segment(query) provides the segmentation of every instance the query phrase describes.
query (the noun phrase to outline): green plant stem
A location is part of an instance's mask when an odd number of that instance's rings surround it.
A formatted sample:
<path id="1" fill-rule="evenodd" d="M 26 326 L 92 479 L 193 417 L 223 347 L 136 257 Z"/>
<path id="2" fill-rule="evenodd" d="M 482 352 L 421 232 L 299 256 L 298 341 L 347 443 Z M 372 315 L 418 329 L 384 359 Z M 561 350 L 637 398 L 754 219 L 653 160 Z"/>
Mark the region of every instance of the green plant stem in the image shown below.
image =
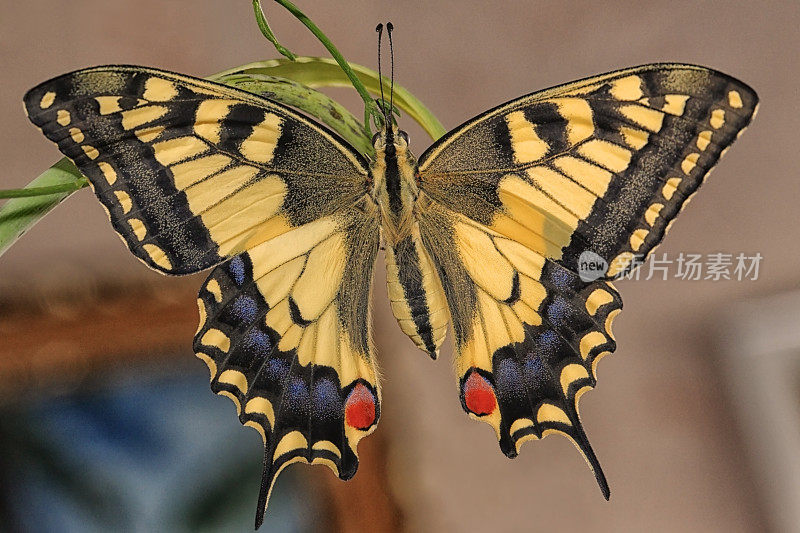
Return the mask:
<path id="1" fill-rule="evenodd" d="M 0 199 L 19 198 L 56 194 L 63 193 L 70 193 L 80 189 L 88 185 L 88 180 L 83 178 L 75 181 L 57 185 L 38 187 L 32 187 L 20 189 L 10 189 L 0 190 Z"/>
<path id="2" fill-rule="evenodd" d="M 288 0 L 274 0 L 284 7 L 311 31 L 326 48 L 342 70 L 344 71 L 353 86 L 361 97 L 365 104 L 364 123 L 365 132 L 370 138 L 372 135 L 369 124 L 371 117 L 378 128 L 383 124 L 383 116 L 376 104 L 367 90 L 356 75 L 346 60 L 325 34 L 318 28 L 314 22 L 310 19 L 298 8 L 293 3 Z"/>
<path id="3" fill-rule="evenodd" d="M 260 4 L 261 0 L 252 0 L 253 7 L 258 27 L 263 35 L 271 42 L 279 53 L 284 56 L 293 61 L 297 57 L 295 54 L 279 43 L 276 37 L 272 31 L 264 14 Z"/>
<path id="4" fill-rule="evenodd" d="M 30 183 L 29 187 L 37 191 L 37 195 L 30 197 L 21 197 L 9 199 L 0 209 L 0 256 L 4 253 L 15 241 L 46 214 L 54 208 L 73 192 L 83 186 L 78 183 L 88 183 L 71 161 L 63 158 L 48 169 Z M 52 190 L 57 188 L 62 190 L 42 195 L 43 190 Z"/>

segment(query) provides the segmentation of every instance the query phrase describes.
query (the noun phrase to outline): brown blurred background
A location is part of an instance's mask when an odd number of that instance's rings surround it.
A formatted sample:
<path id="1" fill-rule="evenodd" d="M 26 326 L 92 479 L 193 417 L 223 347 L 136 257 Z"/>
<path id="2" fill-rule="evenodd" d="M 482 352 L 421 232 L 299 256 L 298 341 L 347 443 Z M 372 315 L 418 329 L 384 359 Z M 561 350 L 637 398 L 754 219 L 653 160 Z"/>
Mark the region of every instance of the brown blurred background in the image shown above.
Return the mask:
<path id="1" fill-rule="evenodd" d="M 375 462 L 355 477 L 373 478 L 366 491 L 341 502 L 346 484 L 333 484 L 332 503 L 347 512 L 348 504 L 356 519 L 339 521 L 339 529 L 353 529 L 371 501 L 369 486 L 385 491 L 390 516 L 401 514 L 405 531 L 520 531 L 555 527 L 559 531 L 759 531 L 784 528 L 760 488 L 765 483 L 750 461 L 721 368 L 734 337 L 714 334 L 726 325 L 727 311 L 743 299 L 766 297 L 796 288 L 800 279 L 800 246 L 797 241 L 800 2 L 403 2 L 297 0 L 350 61 L 374 67 L 376 59 L 374 26 L 390 19 L 395 27 L 396 79 L 430 107 L 448 129 L 489 107 L 537 89 L 621 67 L 664 60 L 708 65 L 742 79 L 758 91 L 762 104 L 757 118 L 674 227 L 659 252 L 760 254 L 764 257 L 758 281 L 620 281 L 625 310 L 616 323 L 617 354 L 601 363 L 599 388 L 583 399 L 584 424 L 611 484 L 612 499 L 605 503 L 579 453 L 563 438 L 551 438 L 526 446 L 518 459 L 505 459 L 487 426 L 471 422 L 462 412 L 448 361 L 450 349 L 434 364 L 405 338 L 391 316 L 383 287 L 383 266 L 376 270 L 376 340 L 384 376 L 383 410 Z M 179 367 L 203 368 L 188 351 L 195 315 L 193 295 L 203 278 L 165 279 L 141 266 L 122 246 L 88 190 L 77 193 L 0 258 L 0 396 L 18 398 L 70 388 L 71 377 L 181 349 Z M 61 156 L 25 118 L 20 98 L 29 87 L 67 70 L 104 63 L 138 63 L 201 76 L 277 54 L 259 34 L 248 1 L 0 1 L 0 188 L 22 187 Z M 282 43 L 301 55 L 325 55 L 323 47 L 293 18 L 266 0 L 269 21 Z M 402 122 L 418 155 L 430 142 L 416 126 Z M 358 101 L 345 91 L 334 92 L 360 116 Z M 398 524 L 396 518 L 376 518 L 382 529 Z M 313 468 L 313 477 L 332 476 Z"/>

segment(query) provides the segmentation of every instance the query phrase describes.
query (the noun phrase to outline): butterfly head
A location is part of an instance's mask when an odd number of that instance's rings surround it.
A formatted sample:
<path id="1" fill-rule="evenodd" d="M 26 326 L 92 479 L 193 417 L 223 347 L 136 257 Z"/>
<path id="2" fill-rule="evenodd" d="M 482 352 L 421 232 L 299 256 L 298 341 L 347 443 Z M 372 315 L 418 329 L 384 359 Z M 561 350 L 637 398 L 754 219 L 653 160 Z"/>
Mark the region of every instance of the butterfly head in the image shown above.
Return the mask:
<path id="1" fill-rule="evenodd" d="M 387 125 L 380 131 L 373 136 L 372 143 L 378 158 L 391 157 L 397 157 L 404 158 L 408 152 L 409 140 L 408 134 L 394 125 L 390 127 Z"/>
<path id="2" fill-rule="evenodd" d="M 377 178 L 376 185 L 386 182 L 389 187 L 394 189 L 409 187 L 410 192 L 416 192 L 415 176 L 417 168 L 417 163 L 416 159 L 409 149 L 409 137 L 407 133 L 399 129 L 395 124 L 390 127 L 385 127 L 374 135 L 372 142 L 375 150 L 375 157 L 372 167 L 372 175 Z"/>

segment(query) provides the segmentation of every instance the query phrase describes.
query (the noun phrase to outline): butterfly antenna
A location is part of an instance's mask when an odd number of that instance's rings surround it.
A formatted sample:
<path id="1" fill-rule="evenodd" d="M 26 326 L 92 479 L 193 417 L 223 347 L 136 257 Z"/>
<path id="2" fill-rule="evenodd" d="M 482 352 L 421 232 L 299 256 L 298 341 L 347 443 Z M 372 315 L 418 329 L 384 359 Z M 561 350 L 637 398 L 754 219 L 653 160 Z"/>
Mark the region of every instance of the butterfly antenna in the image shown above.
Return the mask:
<path id="1" fill-rule="evenodd" d="M 392 22 L 387 22 L 386 28 L 389 41 L 390 51 L 390 72 L 391 78 L 390 91 L 390 95 L 389 116 L 391 117 L 394 111 L 393 102 L 394 69 L 393 46 L 392 36 L 393 26 Z"/>
<path id="2" fill-rule="evenodd" d="M 381 68 L 381 41 L 383 30 L 383 24 L 379 23 L 376 27 L 376 31 L 378 34 L 378 64 L 379 82 L 381 98 L 381 110 L 384 116 L 384 120 L 388 123 L 388 119 L 385 104 L 386 103 L 384 93 L 383 82 L 383 78 Z"/>

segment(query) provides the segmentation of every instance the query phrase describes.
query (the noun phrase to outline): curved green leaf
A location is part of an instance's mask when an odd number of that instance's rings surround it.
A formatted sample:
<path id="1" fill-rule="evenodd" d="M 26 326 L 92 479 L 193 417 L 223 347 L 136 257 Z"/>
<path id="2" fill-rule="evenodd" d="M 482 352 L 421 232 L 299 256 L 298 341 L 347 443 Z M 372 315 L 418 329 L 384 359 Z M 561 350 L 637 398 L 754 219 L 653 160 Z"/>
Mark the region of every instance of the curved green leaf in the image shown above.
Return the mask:
<path id="1" fill-rule="evenodd" d="M 256 62 L 215 74 L 211 79 L 233 75 L 266 75 L 290 79 L 310 88 L 331 87 L 352 87 L 350 80 L 333 59 L 313 57 L 298 57 L 293 61 L 278 59 Z M 434 141 L 447 132 L 440 122 L 426 106 L 402 86 L 394 84 L 394 104 L 418 123 Z M 366 67 L 350 63 L 351 68 L 370 92 L 376 95 L 380 94 L 380 85 L 378 73 Z M 389 92 L 389 80 L 383 76 L 384 91 Z"/>

